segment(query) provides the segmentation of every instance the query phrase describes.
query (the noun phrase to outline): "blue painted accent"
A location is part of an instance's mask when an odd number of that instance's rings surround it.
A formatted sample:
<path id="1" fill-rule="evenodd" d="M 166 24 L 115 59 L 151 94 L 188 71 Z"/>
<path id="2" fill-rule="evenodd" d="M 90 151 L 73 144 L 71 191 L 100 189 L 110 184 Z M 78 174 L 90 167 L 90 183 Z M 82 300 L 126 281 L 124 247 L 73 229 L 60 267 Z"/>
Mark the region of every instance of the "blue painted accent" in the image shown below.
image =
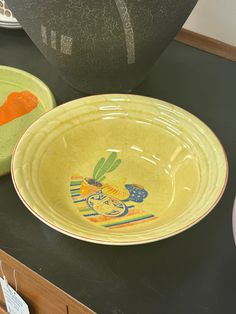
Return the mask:
<path id="1" fill-rule="evenodd" d="M 100 214 L 96 213 L 91 213 L 93 214 L 84 214 L 84 217 L 94 216 L 98 216 Z"/>
<path id="2" fill-rule="evenodd" d="M 146 198 L 148 196 L 148 192 L 143 188 L 135 185 L 133 184 L 126 184 L 125 186 L 130 193 L 130 195 L 128 199 L 126 201 L 130 200 L 131 201 L 140 203 L 143 202 L 144 198 Z"/>
<path id="3" fill-rule="evenodd" d="M 120 215 L 115 217 L 120 217 L 124 216 L 128 214 L 128 208 L 124 203 L 125 209 L 125 211 Z"/>

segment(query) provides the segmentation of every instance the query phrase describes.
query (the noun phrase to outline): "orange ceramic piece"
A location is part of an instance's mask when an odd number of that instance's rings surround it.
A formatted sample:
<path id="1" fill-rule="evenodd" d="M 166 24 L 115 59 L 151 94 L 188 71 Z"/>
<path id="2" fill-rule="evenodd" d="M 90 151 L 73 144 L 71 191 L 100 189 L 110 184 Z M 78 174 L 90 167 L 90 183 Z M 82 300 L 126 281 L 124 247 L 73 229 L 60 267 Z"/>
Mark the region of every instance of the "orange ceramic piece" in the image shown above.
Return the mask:
<path id="1" fill-rule="evenodd" d="M 28 91 L 25 91 L 21 92 L 14 92 L 9 95 L 7 99 L 4 103 L 0 108 L 0 125 L 3 125 L 30 112 L 37 107 L 39 101 L 37 97 L 35 95 Z"/>

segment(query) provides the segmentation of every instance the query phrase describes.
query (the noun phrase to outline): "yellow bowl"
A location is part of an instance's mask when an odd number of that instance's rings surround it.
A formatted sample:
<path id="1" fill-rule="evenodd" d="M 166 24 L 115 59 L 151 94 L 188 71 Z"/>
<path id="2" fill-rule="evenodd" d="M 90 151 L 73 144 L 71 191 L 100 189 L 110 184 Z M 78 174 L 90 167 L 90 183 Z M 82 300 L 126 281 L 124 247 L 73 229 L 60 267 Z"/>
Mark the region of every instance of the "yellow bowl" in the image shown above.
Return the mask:
<path id="1" fill-rule="evenodd" d="M 16 147 L 12 163 L 12 176 L 15 187 L 21 199 L 30 211 L 46 224 L 63 233 L 76 238 L 97 243 L 115 245 L 128 245 L 146 243 L 170 237 L 194 225 L 210 212 L 219 200 L 225 188 L 228 170 L 226 157 L 220 142 L 210 129 L 196 117 L 182 109 L 160 100 L 140 96 L 115 94 L 86 97 L 67 103 L 47 113 L 34 123 L 25 133 Z"/>

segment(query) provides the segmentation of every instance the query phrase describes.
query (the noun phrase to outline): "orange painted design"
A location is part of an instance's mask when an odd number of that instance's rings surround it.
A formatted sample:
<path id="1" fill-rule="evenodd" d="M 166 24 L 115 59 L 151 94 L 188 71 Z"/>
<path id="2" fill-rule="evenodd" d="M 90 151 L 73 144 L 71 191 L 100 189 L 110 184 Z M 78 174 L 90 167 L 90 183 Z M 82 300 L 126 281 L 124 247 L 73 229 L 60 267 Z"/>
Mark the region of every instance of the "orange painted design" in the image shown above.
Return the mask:
<path id="1" fill-rule="evenodd" d="M 92 222 L 103 222 L 107 221 L 114 220 L 114 217 L 104 216 L 100 216 L 98 217 L 89 217 L 89 220 Z M 132 216 L 136 214 L 144 214 L 144 212 L 138 209 L 134 209 L 136 208 L 129 210 L 129 213 L 125 216 L 126 218 L 130 216 Z"/>
<path id="2" fill-rule="evenodd" d="M 141 223 L 143 223 L 143 221 L 141 220 L 139 221 L 137 221 L 131 222 L 127 224 L 119 225 L 115 226 L 111 226 L 108 228 L 115 229 L 120 228 L 127 227 Z M 149 222 L 158 218 L 159 217 L 152 217 L 148 219 L 145 219 L 145 222 Z"/>
<path id="3" fill-rule="evenodd" d="M 101 190 L 101 187 L 94 186 L 89 184 L 88 183 L 85 179 L 81 185 L 80 190 L 80 195 L 83 197 L 85 197 L 89 195 L 97 192 Z"/>
<path id="4" fill-rule="evenodd" d="M 84 180 L 84 177 L 78 175 L 76 176 L 72 176 L 71 178 L 72 182 L 74 180 L 82 180 L 80 181 Z"/>
<path id="5" fill-rule="evenodd" d="M 24 91 L 22 92 L 14 92 L 10 94 L 4 103 L 0 108 L 0 125 L 3 125 L 10 122 L 15 119 L 20 117 L 30 112 L 37 107 L 37 106 L 39 102 L 37 97 L 30 92 L 28 91 Z"/>
<path id="6" fill-rule="evenodd" d="M 89 218 L 91 217 L 87 218 L 92 222 L 102 222 L 109 221 L 113 219 L 114 219 L 114 217 L 104 216 L 100 216 L 96 218 L 94 217 Z"/>

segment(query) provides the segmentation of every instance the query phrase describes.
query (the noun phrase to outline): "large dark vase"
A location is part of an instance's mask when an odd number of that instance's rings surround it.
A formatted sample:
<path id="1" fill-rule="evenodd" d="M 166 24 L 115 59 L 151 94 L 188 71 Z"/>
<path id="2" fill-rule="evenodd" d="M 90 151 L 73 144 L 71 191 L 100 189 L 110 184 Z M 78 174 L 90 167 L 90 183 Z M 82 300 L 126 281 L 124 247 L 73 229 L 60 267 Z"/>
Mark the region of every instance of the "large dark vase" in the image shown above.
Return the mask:
<path id="1" fill-rule="evenodd" d="M 35 44 L 68 82 L 73 87 L 88 94 L 110 92 L 123 92 L 131 90 L 140 83 L 165 48 L 175 36 L 189 15 L 198 0 L 6 0 L 18 20 Z"/>

